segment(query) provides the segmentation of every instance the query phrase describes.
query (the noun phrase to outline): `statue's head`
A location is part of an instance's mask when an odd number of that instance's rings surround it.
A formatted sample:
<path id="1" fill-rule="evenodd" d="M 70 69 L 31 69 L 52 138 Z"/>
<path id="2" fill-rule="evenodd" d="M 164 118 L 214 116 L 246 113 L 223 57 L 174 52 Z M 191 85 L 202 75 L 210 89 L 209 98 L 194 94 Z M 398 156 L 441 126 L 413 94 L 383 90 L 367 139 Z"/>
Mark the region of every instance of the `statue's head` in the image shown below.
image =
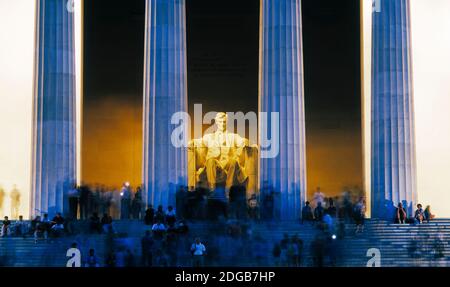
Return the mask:
<path id="1" fill-rule="evenodd" d="M 227 114 L 223 112 L 218 112 L 215 117 L 215 123 L 217 127 L 218 130 L 223 132 L 226 131 L 227 123 Z"/>

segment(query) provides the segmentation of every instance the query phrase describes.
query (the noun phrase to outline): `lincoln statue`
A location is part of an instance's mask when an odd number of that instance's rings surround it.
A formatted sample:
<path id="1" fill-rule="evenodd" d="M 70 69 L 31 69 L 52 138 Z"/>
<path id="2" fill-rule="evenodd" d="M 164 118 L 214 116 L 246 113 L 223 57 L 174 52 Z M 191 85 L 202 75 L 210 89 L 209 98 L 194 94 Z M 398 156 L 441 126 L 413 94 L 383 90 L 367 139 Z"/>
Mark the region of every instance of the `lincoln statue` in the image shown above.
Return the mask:
<path id="1" fill-rule="evenodd" d="M 193 143 L 197 149 L 204 149 L 205 159 L 196 172 L 198 178 L 206 173 L 206 179 L 209 187 L 212 191 L 216 188 L 216 184 L 224 182 L 226 190 L 229 190 L 232 185 L 240 184 L 244 184 L 248 177 L 244 169 L 241 165 L 239 159 L 245 147 L 248 147 L 248 140 L 237 134 L 233 133 L 227 131 L 227 114 L 223 112 L 218 112 L 215 117 L 215 121 L 216 129 L 214 133 L 205 134 L 202 138 L 194 140 Z"/>

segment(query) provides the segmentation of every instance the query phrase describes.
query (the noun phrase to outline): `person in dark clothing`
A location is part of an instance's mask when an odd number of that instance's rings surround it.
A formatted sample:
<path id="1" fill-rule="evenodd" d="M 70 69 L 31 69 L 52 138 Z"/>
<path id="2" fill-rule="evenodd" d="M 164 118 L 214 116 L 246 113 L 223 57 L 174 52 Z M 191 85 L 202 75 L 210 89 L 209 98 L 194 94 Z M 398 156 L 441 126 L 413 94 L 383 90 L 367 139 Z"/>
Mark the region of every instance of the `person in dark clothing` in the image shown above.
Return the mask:
<path id="1" fill-rule="evenodd" d="M 334 200 L 331 198 L 329 198 L 329 205 L 325 212 L 325 213 L 330 215 L 331 217 L 335 218 L 337 215 L 337 210 L 335 206 L 334 205 Z"/>
<path id="2" fill-rule="evenodd" d="M 62 213 L 57 213 L 55 217 L 52 219 L 51 224 L 51 230 L 53 231 L 53 235 L 56 236 L 58 236 L 63 233 L 64 229 L 64 225 L 65 221 L 61 214 Z"/>
<path id="3" fill-rule="evenodd" d="M 397 223 L 404 224 L 407 217 L 407 215 L 406 211 L 403 206 L 402 203 L 399 203 L 397 209 L 396 207 L 395 216 L 395 223 Z"/>
<path id="4" fill-rule="evenodd" d="M 164 222 L 165 216 L 162 205 L 159 205 L 157 209 L 156 213 L 154 217 L 154 221 L 158 222 L 159 221 Z"/>
<path id="5" fill-rule="evenodd" d="M 274 197 L 273 192 L 272 192 L 265 194 L 263 201 L 264 219 L 268 220 L 272 220 L 273 219 L 274 205 Z"/>
<path id="6" fill-rule="evenodd" d="M 143 266 L 147 267 L 151 267 L 153 264 L 153 248 L 154 242 L 150 231 L 146 230 L 144 237 L 141 240 L 142 260 L 142 262 Z"/>
<path id="7" fill-rule="evenodd" d="M 136 192 L 132 201 L 132 202 L 131 206 L 133 219 L 140 219 L 141 217 L 142 199 L 142 191 L 140 187 L 136 187 Z"/>
<path id="8" fill-rule="evenodd" d="M 7 237 L 5 236 L 9 235 L 9 231 L 11 223 L 7 215 L 6 217 L 5 215 L 2 227 L 1 232 L 2 237 Z"/>
<path id="9" fill-rule="evenodd" d="M 309 201 L 306 201 L 305 205 L 302 210 L 302 224 L 306 221 L 312 222 L 314 218 L 312 209 Z"/>
<path id="10" fill-rule="evenodd" d="M 88 204 L 90 191 L 88 187 L 87 186 L 83 186 L 80 188 L 79 197 L 80 214 L 80 218 L 83 219 L 87 219 L 88 215 Z"/>
<path id="11" fill-rule="evenodd" d="M 145 213 L 144 222 L 147 225 L 152 225 L 154 222 L 154 216 L 155 212 L 152 206 L 153 205 L 149 205 L 149 206 Z"/>
<path id="12" fill-rule="evenodd" d="M 172 206 L 169 206 L 165 216 L 165 221 L 169 227 L 174 227 L 176 220 L 176 215 L 175 211 Z"/>
<path id="13" fill-rule="evenodd" d="M 104 233 L 110 233 L 108 232 L 113 231 L 112 228 L 112 221 L 113 221 L 111 216 L 106 213 L 105 212 L 101 220 L 101 226 Z"/>
<path id="14" fill-rule="evenodd" d="M 324 212 L 324 208 L 322 206 L 321 202 L 319 202 L 318 201 L 317 206 L 314 210 L 314 214 L 315 220 L 321 222 L 323 218 Z"/>
<path id="15" fill-rule="evenodd" d="M 97 213 L 95 211 L 90 218 L 89 221 L 89 229 L 90 233 L 102 233 L 102 225 L 99 217 Z"/>

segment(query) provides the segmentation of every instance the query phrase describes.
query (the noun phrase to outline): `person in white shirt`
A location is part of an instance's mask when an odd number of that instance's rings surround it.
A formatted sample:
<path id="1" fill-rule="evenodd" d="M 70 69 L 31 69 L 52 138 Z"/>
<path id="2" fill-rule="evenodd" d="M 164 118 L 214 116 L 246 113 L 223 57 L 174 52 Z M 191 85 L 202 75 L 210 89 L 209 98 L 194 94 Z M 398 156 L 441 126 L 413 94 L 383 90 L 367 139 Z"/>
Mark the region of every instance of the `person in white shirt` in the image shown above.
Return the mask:
<path id="1" fill-rule="evenodd" d="M 314 194 L 313 199 L 314 203 L 314 207 L 317 207 L 319 202 L 321 203 L 322 207 L 325 207 L 324 202 L 325 196 L 323 192 L 322 194 L 320 187 L 317 187 L 317 189 L 315 193 Z"/>
<path id="2" fill-rule="evenodd" d="M 152 226 L 152 230 L 155 239 L 162 239 L 166 230 L 166 228 L 164 224 L 163 224 L 161 220 L 159 220 Z"/>
<path id="3" fill-rule="evenodd" d="M 203 266 L 204 262 L 204 255 L 206 255 L 206 249 L 205 245 L 201 243 L 200 238 L 196 238 L 194 243 L 192 244 L 191 248 L 191 252 L 193 256 L 193 267 L 199 267 Z"/>

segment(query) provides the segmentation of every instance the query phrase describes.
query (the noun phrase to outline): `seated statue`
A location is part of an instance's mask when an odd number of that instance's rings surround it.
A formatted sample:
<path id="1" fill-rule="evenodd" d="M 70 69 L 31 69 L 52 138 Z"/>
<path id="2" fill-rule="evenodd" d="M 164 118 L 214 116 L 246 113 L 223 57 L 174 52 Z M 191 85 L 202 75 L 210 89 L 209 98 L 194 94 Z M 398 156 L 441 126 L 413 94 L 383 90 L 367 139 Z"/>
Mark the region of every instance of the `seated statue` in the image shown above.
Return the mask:
<path id="1" fill-rule="evenodd" d="M 201 182 L 206 181 L 209 189 L 213 191 L 218 183 L 224 183 L 225 188 L 228 192 L 232 185 L 248 185 L 249 175 L 252 177 L 251 181 L 253 186 L 256 182 L 255 171 L 257 164 L 257 152 L 252 155 L 252 151 L 258 149 L 254 146 L 250 147 L 247 139 L 244 138 L 237 134 L 233 133 L 227 131 L 227 117 L 226 113 L 218 112 L 215 118 L 216 131 L 213 133 L 205 134 L 202 138 L 192 140 L 189 144 L 190 151 L 189 160 L 190 186 L 195 186 L 197 182 Z M 195 172 L 195 176 L 191 176 L 192 172 Z M 247 161 L 250 156 L 253 159 Z"/>

